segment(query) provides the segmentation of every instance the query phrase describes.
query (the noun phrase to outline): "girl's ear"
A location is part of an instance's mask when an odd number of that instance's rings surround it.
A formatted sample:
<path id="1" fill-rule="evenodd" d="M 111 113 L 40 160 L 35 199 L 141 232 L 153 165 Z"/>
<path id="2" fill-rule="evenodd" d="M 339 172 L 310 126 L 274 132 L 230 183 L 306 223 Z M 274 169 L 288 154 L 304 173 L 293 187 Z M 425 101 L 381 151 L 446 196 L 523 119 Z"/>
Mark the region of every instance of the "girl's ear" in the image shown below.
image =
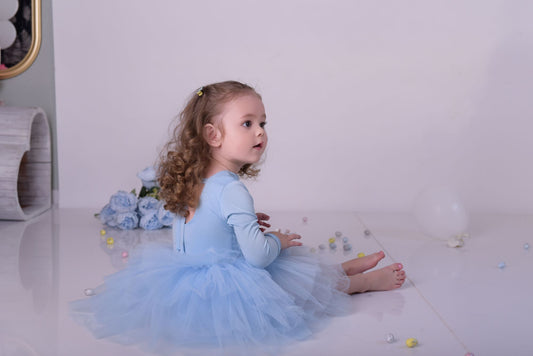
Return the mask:
<path id="1" fill-rule="evenodd" d="M 208 144 L 212 147 L 217 148 L 221 146 L 222 139 L 221 141 L 222 136 L 220 130 L 216 128 L 213 124 L 206 124 L 204 127 L 203 132 L 204 138 Z"/>

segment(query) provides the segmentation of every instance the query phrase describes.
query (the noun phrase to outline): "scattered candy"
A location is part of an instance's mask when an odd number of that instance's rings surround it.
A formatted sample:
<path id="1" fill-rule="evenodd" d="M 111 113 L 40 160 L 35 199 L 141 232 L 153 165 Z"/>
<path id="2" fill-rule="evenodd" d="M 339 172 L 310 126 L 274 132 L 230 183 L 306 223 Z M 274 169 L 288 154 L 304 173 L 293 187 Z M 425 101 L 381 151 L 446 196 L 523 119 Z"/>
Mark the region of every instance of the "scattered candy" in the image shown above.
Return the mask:
<path id="1" fill-rule="evenodd" d="M 326 247 L 324 244 L 320 244 L 319 247 L 319 249 L 323 250 L 327 248 Z"/>
<path id="2" fill-rule="evenodd" d="M 100 235 L 102 235 L 102 236 L 106 234 L 106 230 L 102 229 L 100 231 Z"/>
<path id="3" fill-rule="evenodd" d="M 464 241 L 462 237 L 463 236 L 453 236 L 449 238 L 447 243 L 449 247 L 455 248 L 460 247 L 461 247 L 464 245 Z"/>
<path id="4" fill-rule="evenodd" d="M 364 231 L 365 236 L 367 236 L 371 235 L 371 231 L 367 229 Z"/>
<path id="5" fill-rule="evenodd" d="M 504 269 L 506 266 L 505 262 L 501 262 L 498 264 L 498 268 L 500 269 Z"/>
<path id="6" fill-rule="evenodd" d="M 365 256 L 366 255 L 362 252 L 361 252 L 357 254 L 357 257 L 360 258 Z"/>
<path id="7" fill-rule="evenodd" d="M 108 237 L 106 241 L 108 245 L 110 245 L 114 244 L 114 239 L 112 237 Z"/>
<path id="8" fill-rule="evenodd" d="M 303 223 L 307 223 L 308 222 L 308 218 L 307 217 L 303 217 L 302 219 Z"/>
<path id="9" fill-rule="evenodd" d="M 347 237 L 343 237 L 343 242 L 346 243 L 348 242 L 348 238 Z"/>
<path id="10" fill-rule="evenodd" d="M 329 244 L 331 250 L 332 249 L 336 249 L 337 247 L 336 243 L 334 242 L 333 242 Z"/>
<path id="11" fill-rule="evenodd" d="M 95 294 L 94 290 L 89 288 L 88 288 L 84 290 L 85 295 L 88 296 L 94 296 Z"/>
<path id="12" fill-rule="evenodd" d="M 336 239 L 332 237 L 333 238 L 329 238 L 328 241 L 331 245 L 333 243 L 337 240 Z"/>
<path id="13" fill-rule="evenodd" d="M 415 347 L 418 343 L 417 339 L 414 338 L 410 338 L 406 340 L 406 345 L 410 348 L 411 348 Z"/>
<path id="14" fill-rule="evenodd" d="M 530 247 L 528 243 L 525 243 L 523 247 L 525 250 L 529 250 L 529 246 Z"/>
<path id="15" fill-rule="evenodd" d="M 338 231 L 336 231 L 335 234 L 336 237 L 340 238 L 342 236 L 342 232 Z"/>
<path id="16" fill-rule="evenodd" d="M 123 251 L 122 254 L 122 258 L 127 258 L 129 255 L 127 251 Z"/>
<path id="17" fill-rule="evenodd" d="M 394 343 L 396 341 L 394 335 L 392 333 L 388 333 L 385 338 L 386 338 L 387 343 Z"/>
<path id="18" fill-rule="evenodd" d="M 350 251 L 352 248 L 351 244 L 345 243 L 343 246 L 344 251 Z"/>

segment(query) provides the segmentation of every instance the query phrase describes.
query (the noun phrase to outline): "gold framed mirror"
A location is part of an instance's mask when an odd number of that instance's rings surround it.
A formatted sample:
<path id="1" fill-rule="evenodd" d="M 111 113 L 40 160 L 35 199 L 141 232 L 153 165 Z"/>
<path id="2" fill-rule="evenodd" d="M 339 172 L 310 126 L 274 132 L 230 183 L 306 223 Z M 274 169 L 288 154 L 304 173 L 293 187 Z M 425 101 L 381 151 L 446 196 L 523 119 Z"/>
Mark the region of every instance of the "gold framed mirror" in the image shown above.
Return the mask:
<path id="1" fill-rule="evenodd" d="M 19 5 L 16 15 L 12 17 L 16 21 L 31 22 L 31 32 L 21 30 L 21 25 L 17 26 L 17 32 L 15 42 L 12 46 L 2 50 L 2 57 L 9 55 L 9 63 L 0 68 L 0 79 L 4 79 L 11 78 L 20 74 L 29 68 L 35 60 L 39 52 L 41 44 L 41 0 L 18 0 Z M 29 46 L 24 44 L 24 42 L 29 43 Z M 27 9 L 29 5 L 32 9 Z M 29 24 L 26 28 L 30 28 Z"/>

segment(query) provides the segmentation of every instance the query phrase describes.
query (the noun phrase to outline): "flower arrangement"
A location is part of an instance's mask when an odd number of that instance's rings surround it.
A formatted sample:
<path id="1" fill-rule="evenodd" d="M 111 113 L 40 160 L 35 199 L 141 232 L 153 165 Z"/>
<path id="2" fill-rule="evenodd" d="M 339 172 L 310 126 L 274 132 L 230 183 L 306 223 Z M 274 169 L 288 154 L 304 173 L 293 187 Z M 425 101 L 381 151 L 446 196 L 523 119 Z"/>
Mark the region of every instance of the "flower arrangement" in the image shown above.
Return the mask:
<path id="1" fill-rule="evenodd" d="M 164 202 L 159 199 L 159 194 L 160 188 L 157 183 L 156 174 L 154 167 L 147 167 L 136 175 L 142 180 L 142 187 L 138 196 L 134 188 L 131 192 L 119 191 L 111 196 L 109 203 L 105 205 L 97 216 L 103 224 L 123 230 L 131 230 L 139 227 L 146 230 L 155 230 L 171 226 L 175 216 L 174 214 L 164 209 Z"/>

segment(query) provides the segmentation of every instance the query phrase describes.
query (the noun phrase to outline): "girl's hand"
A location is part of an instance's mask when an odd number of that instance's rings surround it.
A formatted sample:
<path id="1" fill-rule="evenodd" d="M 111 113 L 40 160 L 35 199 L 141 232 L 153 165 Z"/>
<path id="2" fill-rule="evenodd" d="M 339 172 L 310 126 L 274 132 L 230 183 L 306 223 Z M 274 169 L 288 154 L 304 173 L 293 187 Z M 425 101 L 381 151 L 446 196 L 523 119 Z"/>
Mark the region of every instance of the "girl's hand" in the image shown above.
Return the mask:
<path id="1" fill-rule="evenodd" d="M 275 231 L 271 231 L 273 232 L 268 232 L 278 237 L 281 243 L 281 249 L 285 249 L 289 247 L 297 246 L 301 246 L 302 244 L 301 242 L 297 241 L 294 240 L 299 238 L 300 240 L 301 236 L 297 234 L 285 234 Z"/>
<path id="2" fill-rule="evenodd" d="M 268 228 L 272 226 L 270 224 L 265 221 L 268 221 L 270 218 L 271 217 L 266 214 L 258 212 L 256 215 L 257 216 L 259 225 Z M 265 228 L 260 228 L 260 229 L 263 233 L 265 230 Z"/>

